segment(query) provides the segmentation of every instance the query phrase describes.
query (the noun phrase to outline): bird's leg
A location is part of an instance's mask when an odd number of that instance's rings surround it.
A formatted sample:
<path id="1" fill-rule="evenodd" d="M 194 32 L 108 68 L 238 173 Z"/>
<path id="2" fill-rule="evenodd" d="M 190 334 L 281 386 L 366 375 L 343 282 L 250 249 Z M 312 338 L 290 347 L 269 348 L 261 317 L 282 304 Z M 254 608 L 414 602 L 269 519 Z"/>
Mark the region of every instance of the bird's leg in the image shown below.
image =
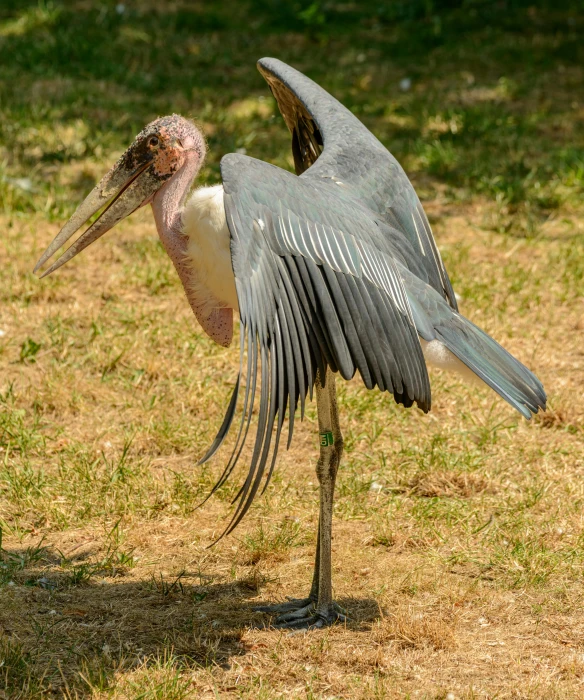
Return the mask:
<path id="1" fill-rule="evenodd" d="M 343 449 L 343 442 L 339 424 L 335 382 L 335 376 L 328 369 L 324 387 L 318 375 L 316 382 L 317 407 L 320 438 L 320 454 L 316 469 L 320 487 L 320 508 L 315 568 L 312 586 L 308 598 L 292 600 L 284 604 L 257 609 L 266 612 L 278 614 L 274 627 L 299 628 L 321 627 L 346 619 L 332 598 L 332 572 L 331 549 L 333 501 L 336 477 Z"/>
<path id="2" fill-rule="evenodd" d="M 332 519 L 336 478 L 343 450 L 343 441 L 339 423 L 335 378 L 333 373 L 328 368 L 324 388 L 318 376 L 316 384 L 317 406 L 320 440 L 320 455 L 316 470 L 320 488 L 319 540 L 317 549 L 318 565 L 315 570 L 315 578 L 318 577 L 318 596 L 315 613 L 317 619 L 309 626 L 323 626 L 345 618 L 332 598 Z"/>
<path id="3" fill-rule="evenodd" d="M 317 602 L 318 598 L 319 584 L 320 558 L 320 547 L 321 525 L 320 512 L 319 515 L 316 550 L 315 555 L 315 561 L 311 589 L 307 600 L 314 602 Z"/>

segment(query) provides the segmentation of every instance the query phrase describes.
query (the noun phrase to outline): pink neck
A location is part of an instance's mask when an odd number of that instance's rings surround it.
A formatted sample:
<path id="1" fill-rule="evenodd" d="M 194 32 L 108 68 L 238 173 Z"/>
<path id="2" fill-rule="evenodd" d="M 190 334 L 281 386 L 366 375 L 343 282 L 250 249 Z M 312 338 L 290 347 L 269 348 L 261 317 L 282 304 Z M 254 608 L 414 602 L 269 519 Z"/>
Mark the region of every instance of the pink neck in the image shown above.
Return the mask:
<path id="1" fill-rule="evenodd" d="M 173 240 L 176 234 L 181 234 L 180 238 L 185 238 L 182 234 L 182 214 L 186 198 L 195 179 L 203 163 L 204 157 L 199 158 L 197 151 L 190 151 L 183 166 L 154 196 L 152 202 L 152 208 L 159 235 L 174 263 L 173 256 L 167 246 L 167 240 Z"/>
<path id="2" fill-rule="evenodd" d="M 152 208 L 159 236 L 166 251 L 172 261 L 181 281 L 188 301 L 203 330 L 216 342 L 227 347 L 232 339 L 232 309 L 217 308 L 209 315 L 208 304 L 201 304 L 194 291 L 194 272 L 188 264 L 186 253 L 189 238 L 183 233 L 182 216 L 187 196 L 204 160 L 204 155 L 200 157 L 198 151 L 190 151 L 184 166 L 153 196 Z"/>

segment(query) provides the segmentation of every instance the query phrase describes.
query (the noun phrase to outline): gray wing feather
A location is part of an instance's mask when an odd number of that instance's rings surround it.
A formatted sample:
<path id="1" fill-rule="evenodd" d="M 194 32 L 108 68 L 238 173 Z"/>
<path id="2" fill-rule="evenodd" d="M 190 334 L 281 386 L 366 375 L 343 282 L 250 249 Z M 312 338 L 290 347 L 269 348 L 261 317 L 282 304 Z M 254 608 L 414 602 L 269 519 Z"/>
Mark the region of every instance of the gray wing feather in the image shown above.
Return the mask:
<path id="1" fill-rule="evenodd" d="M 358 371 L 368 389 L 376 386 L 393 394 L 397 401 L 409 407 L 415 402 L 426 412 L 430 407 L 430 387 L 418 334 L 396 261 L 406 264 L 412 249 L 404 234 L 393 229 L 390 236 L 375 215 L 332 196 L 328 186 L 303 181 L 294 175 L 249 157 L 230 154 L 221 160 L 226 216 L 231 235 L 231 250 L 242 329 L 242 347 L 247 347 L 247 364 L 241 359 L 241 372 L 246 384 L 239 430 L 231 458 L 218 483 L 222 485 L 232 472 L 244 446 L 259 391 L 258 421 L 248 474 L 236 498 L 238 504 L 226 532 L 230 532 L 244 517 L 263 481 L 267 484 L 274 467 L 281 434 L 287 416 L 288 446 L 293 435 L 294 417 L 298 404 L 302 415 L 306 396 L 312 392 L 317 372 L 324 376 L 328 365 L 348 380 Z"/>
<path id="2" fill-rule="evenodd" d="M 417 274 L 422 270 L 422 279 L 444 296 L 453 308 L 458 309 L 453 289 L 434 239 L 428 220 L 417 195 L 406 174 L 398 162 L 383 145 L 349 110 L 322 88 L 297 70 L 274 58 L 263 58 L 258 61 L 258 68 L 274 95 L 286 124 L 292 135 L 292 147 L 297 175 L 315 181 L 327 180 L 349 199 L 353 199 L 376 213 L 392 226 L 401 230 L 409 239 L 419 258 Z"/>

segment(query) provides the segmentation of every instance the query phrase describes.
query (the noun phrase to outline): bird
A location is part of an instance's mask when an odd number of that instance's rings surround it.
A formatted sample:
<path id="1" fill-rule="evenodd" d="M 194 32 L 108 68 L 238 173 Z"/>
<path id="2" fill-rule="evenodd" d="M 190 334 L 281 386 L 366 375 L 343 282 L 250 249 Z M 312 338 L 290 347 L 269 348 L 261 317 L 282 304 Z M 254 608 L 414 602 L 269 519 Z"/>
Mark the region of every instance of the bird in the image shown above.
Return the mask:
<path id="1" fill-rule="evenodd" d="M 140 207 L 150 203 L 161 243 L 173 262 L 188 302 L 206 335 L 225 348 L 233 341 L 235 314 L 239 316 L 240 349 L 239 370 L 225 417 L 211 446 L 199 462 L 205 463 L 217 452 L 236 420 L 234 448 L 210 496 L 231 477 L 250 435 L 254 407 L 259 404 L 248 471 L 232 504 L 237 504 L 223 535 L 232 532 L 248 511 L 254 498 L 269 485 L 284 434 L 287 448 L 291 447 L 296 412 L 303 418 L 307 402 L 316 396 L 319 451 L 316 469 L 319 485 L 319 517 L 314 572 L 308 596 L 256 608 L 270 615 L 270 624 L 277 628 L 310 629 L 348 621 L 348 614 L 332 597 L 331 548 L 334 488 L 343 448 L 335 381 L 359 376 L 366 389 L 388 392 L 398 404 L 428 412 L 432 406 L 428 366 L 437 366 L 488 386 L 528 420 L 546 406 L 546 393 L 538 378 L 486 333 L 462 315 L 422 204 L 400 163 L 348 108 L 304 74 L 276 58 L 261 58 L 258 64 L 291 134 L 295 174 L 242 153 L 227 153 L 220 161 L 222 184 L 192 189 L 207 152 L 206 140 L 195 122 L 178 115 L 161 117 L 147 125 L 108 173 L 87 196 L 42 255 L 35 268 L 35 273 L 96 214 L 100 215 L 41 276 L 52 273 Z"/>

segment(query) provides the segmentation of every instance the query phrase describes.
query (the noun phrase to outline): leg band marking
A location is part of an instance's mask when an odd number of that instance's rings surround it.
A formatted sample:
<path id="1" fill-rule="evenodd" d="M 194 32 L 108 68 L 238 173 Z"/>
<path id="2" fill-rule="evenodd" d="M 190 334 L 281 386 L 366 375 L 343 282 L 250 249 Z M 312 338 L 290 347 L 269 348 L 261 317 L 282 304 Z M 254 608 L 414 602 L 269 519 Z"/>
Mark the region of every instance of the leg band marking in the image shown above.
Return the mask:
<path id="1" fill-rule="evenodd" d="M 334 445 L 334 437 L 332 431 L 319 432 L 320 440 L 320 447 L 326 447 Z"/>

